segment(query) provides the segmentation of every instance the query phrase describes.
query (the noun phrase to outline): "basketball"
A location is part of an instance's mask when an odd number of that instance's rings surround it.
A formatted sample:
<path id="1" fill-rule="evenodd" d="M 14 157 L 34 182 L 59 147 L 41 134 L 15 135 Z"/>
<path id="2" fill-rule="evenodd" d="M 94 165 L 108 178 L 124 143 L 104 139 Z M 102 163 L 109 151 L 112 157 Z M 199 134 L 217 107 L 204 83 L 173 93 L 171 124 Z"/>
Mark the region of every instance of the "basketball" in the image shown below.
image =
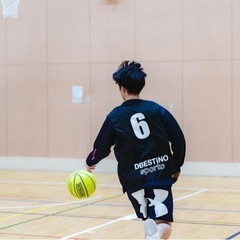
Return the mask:
<path id="1" fill-rule="evenodd" d="M 72 196 L 73 196 L 76 198 L 82 199 L 90 197 L 95 191 L 96 187 L 96 181 L 95 177 L 92 173 L 85 170 L 78 170 L 76 171 L 75 171 L 70 175 L 68 179 L 67 184 L 68 189 Z"/>

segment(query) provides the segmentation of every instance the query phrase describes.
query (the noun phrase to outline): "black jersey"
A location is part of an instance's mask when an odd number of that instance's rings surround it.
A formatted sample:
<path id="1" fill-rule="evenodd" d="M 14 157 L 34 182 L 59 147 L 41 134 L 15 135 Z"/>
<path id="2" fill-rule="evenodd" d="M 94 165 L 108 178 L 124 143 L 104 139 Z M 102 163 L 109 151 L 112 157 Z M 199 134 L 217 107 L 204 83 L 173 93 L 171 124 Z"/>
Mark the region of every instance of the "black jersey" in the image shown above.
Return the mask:
<path id="1" fill-rule="evenodd" d="M 132 188 L 140 187 L 149 183 L 154 185 L 165 184 L 173 184 L 171 176 L 173 173 L 180 172 L 180 168 L 183 164 L 185 155 L 185 140 L 182 131 L 174 117 L 163 107 L 154 102 L 140 99 L 126 100 L 122 105 L 115 108 L 108 114 L 94 143 L 93 151 L 89 155 L 86 161 L 87 165 L 91 166 L 98 163 L 102 159 L 109 155 L 113 145 L 115 156 L 118 163 L 118 176 L 124 192 Z"/>

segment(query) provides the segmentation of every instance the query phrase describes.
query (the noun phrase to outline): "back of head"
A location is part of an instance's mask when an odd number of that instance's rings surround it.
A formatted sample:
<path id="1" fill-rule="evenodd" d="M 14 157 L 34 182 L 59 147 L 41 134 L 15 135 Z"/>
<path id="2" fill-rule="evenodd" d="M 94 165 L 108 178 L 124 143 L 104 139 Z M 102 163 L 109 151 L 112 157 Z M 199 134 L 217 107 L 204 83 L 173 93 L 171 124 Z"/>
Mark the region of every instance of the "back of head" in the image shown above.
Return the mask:
<path id="1" fill-rule="evenodd" d="M 138 63 L 134 61 L 130 62 L 131 61 L 126 61 L 122 62 L 117 71 L 113 74 L 113 78 L 116 83 L 119 87 L 123 87 L 127 90 L 129 94 L 139 94 L 145 85 L 145 81 L 146 73 L 143 72 L 143 68 L 141 68 L 141 64 Z"/>

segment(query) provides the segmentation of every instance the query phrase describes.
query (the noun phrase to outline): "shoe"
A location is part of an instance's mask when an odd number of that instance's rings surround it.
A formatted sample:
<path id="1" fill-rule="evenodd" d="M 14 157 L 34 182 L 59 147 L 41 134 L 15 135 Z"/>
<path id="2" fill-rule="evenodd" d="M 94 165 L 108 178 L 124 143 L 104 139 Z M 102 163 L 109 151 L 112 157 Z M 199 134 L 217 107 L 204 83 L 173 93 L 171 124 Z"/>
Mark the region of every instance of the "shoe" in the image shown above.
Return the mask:
<path id="1" fill-rule="evenodd" d="M 162 235 L 161 229 L 159 228 L 153 219 L 147 219 L 147 221 L 146 219 L 144 223 L 144 227 L 146 238 L 148 240 L 159 240 Z"/>

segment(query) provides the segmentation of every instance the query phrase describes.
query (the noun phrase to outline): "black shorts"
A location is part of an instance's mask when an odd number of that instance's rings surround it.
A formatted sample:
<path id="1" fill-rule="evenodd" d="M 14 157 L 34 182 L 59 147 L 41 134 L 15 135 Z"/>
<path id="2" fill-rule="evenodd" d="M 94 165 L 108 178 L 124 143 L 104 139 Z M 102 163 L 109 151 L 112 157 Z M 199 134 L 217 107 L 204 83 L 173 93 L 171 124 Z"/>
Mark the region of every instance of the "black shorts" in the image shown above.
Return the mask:
<path id="1" fill-rule="evenodd" d="M 173 222 L 173 199 L 172 195 L 171 186 L 158 186 L 160 187 L 149 188 L 139 189 L 141 190 L 130 192 L 132 191 L 127 191 L 128 197 L 130 200 L 135 210 L 137 217 L 142 219 L 144 220 L 148 218 L 162 220 L 170 222 Z"/>

